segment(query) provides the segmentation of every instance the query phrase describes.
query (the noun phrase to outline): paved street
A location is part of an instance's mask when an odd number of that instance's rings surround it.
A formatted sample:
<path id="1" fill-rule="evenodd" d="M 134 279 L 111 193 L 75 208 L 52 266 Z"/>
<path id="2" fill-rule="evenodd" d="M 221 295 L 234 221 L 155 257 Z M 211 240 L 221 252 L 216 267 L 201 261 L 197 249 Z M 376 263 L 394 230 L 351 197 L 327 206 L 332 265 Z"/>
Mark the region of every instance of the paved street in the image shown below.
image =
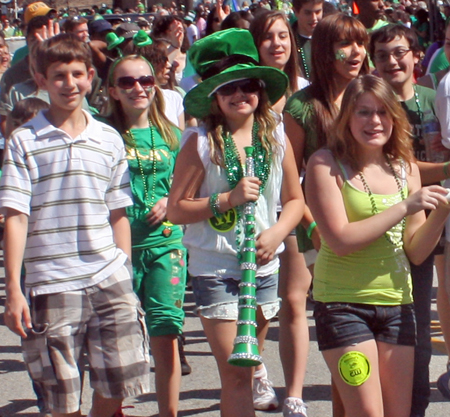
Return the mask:
<path id="1" fill-rule="evenodd" d="M 191 375 L 183 377 L 179 416 L 219 417 L 219 381 L 214 360 L 210 353 L 199 321 L 193 313 L 194 306 L 192 293 L 188 292 L 186 299 L 186 310 L 187 314 L 185 332 L 187 340 L 186 353 L 193 370 Z M 20 416 L 25 417 L 34 417 L 38 415 L 30 382 L 22 362 L 18 336 L 13 334 L 4 326 L 3 315 L 5 295 L 4 288 L 3 267 L 0 271 L 0 417 Z M 308 404 L 308 417 L 326 417 L 331 416 L 329 373 L 317 348 L 311 307 L 308 311 L 311 337 L 309 360 L 304 397 Z M 274 321 L 271 325 L 264 355 L 266 365 L 281 403 L 284 396 L 284 383 L 278 353 L 278 322 Z M 436 343 L 431 366 L 432 391 L 431 402 L 427 416 L 434 417 L 450 417 L 450 403 L 444 399 L 437 390 L 435 384 L 436 379 L 445 368 L 446 356 L 438 351 L 440 345 Z M 125 405 L 132 407 L 124 410 L 127 416 L 157 416 L 157 407 L 154 393 L 127 401 Z M 82 410 L 86 415 L 90 406 L 90 394 L 89 383 L 86 381 Z M 257 416 L 282 417 L 281 409 L 271 413 L 258 412 Z"/>

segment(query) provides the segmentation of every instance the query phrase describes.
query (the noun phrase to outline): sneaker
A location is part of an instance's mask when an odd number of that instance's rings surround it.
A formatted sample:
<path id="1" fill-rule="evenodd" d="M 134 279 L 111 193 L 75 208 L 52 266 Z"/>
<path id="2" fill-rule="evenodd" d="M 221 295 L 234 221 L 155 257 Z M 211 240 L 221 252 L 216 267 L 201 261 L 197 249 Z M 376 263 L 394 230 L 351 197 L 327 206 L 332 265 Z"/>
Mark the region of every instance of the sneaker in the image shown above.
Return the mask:
<path id="1" fill-rule="evenodd" d="M 437 383 L 437 388 L 446 399 L 450 399 L 450 371 L 447 371 L 447 372 L 443 374 L 438 378 Z"/>
<path id="2" fill-rule="evenodd" d="M 289 397 L 285 399 L 283 407 L 283 417 L 307 417 L 306 409 L 307 407 L 301 398 Z"/>
<path id="3" fill-rule="evenodd" d="M 265 411 L 274 410 L 278 407 L 279 403 L 271 381 L 267 377 L 267 372 L 264 366 L 264 373 L 266 374 L 261 377 L 255 377 L 253 380 L 253 402 L 255 410 L 260 410 Z"/>
<path id="4" fill-rule="evenodd" d="M 183 376 L 188 375 L 192 372 L 192 367 L 188 364 L 184 351 L 185 338 L 183 334 L 177 336 L 178 340 L 178 348 L 180 360 L 182 377 Z"/>

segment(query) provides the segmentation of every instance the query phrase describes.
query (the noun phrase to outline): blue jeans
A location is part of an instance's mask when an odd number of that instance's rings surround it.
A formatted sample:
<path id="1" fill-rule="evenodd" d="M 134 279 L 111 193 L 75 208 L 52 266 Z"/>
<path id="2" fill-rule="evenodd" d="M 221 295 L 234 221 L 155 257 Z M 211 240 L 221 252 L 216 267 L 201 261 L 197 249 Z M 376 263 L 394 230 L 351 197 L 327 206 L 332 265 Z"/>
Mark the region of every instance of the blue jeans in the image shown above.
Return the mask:
<path id="1" fill-rule="evenodd" d="M 429 371 L 429 366 L 431 358 L 432 350 L 430 335 L 431 305 L 431 299 L 433 276 L 434 255 L 432 254 L 419 266 L 411 264 L 411 271 L 413 286 L 414 307 L 415 311 L 417 327 L 417 344 L 415 348 L 414 369 L 412 405 L 411 411 L 416 415 L 425 415 L 425 411 L 428 406 L 430 394 Z"/>

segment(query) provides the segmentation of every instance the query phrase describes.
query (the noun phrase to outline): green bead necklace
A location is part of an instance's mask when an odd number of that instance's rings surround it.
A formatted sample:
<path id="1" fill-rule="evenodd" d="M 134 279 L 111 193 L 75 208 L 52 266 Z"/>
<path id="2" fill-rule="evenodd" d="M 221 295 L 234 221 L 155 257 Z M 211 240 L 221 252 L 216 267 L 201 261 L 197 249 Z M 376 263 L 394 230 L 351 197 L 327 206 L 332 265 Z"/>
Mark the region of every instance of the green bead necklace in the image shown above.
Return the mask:
<path id="1" fill-rule="evenodd" d="M 143 212 L 139 216 L 137 212 L 136 205 L 134 205 L 134 217 L 147 224 L 147 215 L 155 205 L 156 189 L 156 176 L 157 172 L 156 153 L 153 129 L 154 129 L 152 122 L 149 119 L 150 140 L 151 146 L 149 154 L 152 158 L 151 193 L 149 193 L 149 188 L 147 179 L 144 170 L 139 152 L 137 148 L 135 139 L 131 130 L 126 131 L 123 135 L 126 143 L 132 145 L 135 155 L 141 177 L 144 190 L 144 203 L 145 207 Z M 162 223 L 166 226 L 162 233 L 165 237 L 169 237 L 172 233 L 171 225 L 167 221 Z M 133 181 L 130 181 L 131 187 L 134 195 L 138 195 Z"/>
<path id="2" fill-rule="evenodd" d="M 243 166 L 235 143 L 230 132 L 224 132 L 223 136 L 224 148 L 224 161 L 227 181 L 231 189 L 234 189 L 244 175 Z M 263 193 L 270 173 L 272 161 L 272 150 L 267 151 L 263 146 L 261 141 L 258 136 L 259 126 L 255 121 L 252 128 L 252 145 L 255 149 L 254 153 L 255 175 L 261 182 L 259 194 Z M 241 256 L 240 250 L 241 246 L 242 224 L 242 205 L 236 208 L 236 222 L 235 231 L 236 237 L 237 257 L 240 262 Z"/>
<path id="3" fill-rule="evenodd" d="M 374 199 L 373 194 L 361 170 L 359 175 L 365 191 L 368 194 L 372 209 L 372 214 L 375 215 L 379 213 L 379 212 Z M 401 221 L 401 235 L 399 239 L 395 240 L 386 231 L 384 234 L 386 240 L 394 246 L 399 247 L 402 245 L 404 233 L 406 225 L 406 216 Z M 388 156 L 385 156 L 387 162 L 396 182 L 399 191 L 403 202 L 405 199 L 403 188 L 396 172 Z"/>
<path id="4" fill-rule="evenodd" d="M 296 34 L 295 32 L 295 39 L 298 53 L 300 53 L 300 58 L 301 56 L 300 62 L 302 66 L 303 72 L 304 77 L 308 80 L 310 79 L 310 74 L 308 66 L 306 60 L 306 56 L 304 50 L 305 49 L 301 46 L 301 41 L 300 37 L 297 32 Z"/>
<path id="5" fill-rule="evenodd" d="M 224 158 L 227 180 L 231 189 L 234 189 L 237 184 L 244 175 L 242 163 L 234 141 L 231 134 L 228 132 L 223 134 L 224 150 Z M 267 152 L 258 137 L 259 125 L 255 122 L 252 129 L 252 145 L 255 150 L 254 156 L 255 164 L 255 176 L 259 178 L 261 182 L 260 191 L 260 195 L 264 190 L 270 173 L 272 158 L 272 151 Z"/>

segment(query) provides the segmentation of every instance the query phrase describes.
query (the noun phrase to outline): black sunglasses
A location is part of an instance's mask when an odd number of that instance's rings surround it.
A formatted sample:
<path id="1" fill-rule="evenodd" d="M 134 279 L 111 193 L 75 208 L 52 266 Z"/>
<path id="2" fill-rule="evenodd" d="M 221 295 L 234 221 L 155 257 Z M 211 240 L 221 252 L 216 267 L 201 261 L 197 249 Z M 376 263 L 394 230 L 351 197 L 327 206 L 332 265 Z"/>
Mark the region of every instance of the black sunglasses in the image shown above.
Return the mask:
<path id="1" fill-rule="evenodd" d="M 139 83 L 143 89 L 152 89 L 155 85 L 155 78 L 150 75 L 142 76 L 138 78 L 134 78 L 130 76 L 119 77 L 116 82 L 116 84 L 119 88 L 127 90 L 132 89 L 136 83 Z"/>
<path id="2" fill-rule="evenodd" d="M 245 94 L 255 93 L 259 91 L 263 88 L 264 84 L 261 80 L 257 79 L 246 79 L 237 81 L 224 85 L 214 92 L 222 96 L 228 96 L 232 95 L 236 92 L 238 88 Z"/>

